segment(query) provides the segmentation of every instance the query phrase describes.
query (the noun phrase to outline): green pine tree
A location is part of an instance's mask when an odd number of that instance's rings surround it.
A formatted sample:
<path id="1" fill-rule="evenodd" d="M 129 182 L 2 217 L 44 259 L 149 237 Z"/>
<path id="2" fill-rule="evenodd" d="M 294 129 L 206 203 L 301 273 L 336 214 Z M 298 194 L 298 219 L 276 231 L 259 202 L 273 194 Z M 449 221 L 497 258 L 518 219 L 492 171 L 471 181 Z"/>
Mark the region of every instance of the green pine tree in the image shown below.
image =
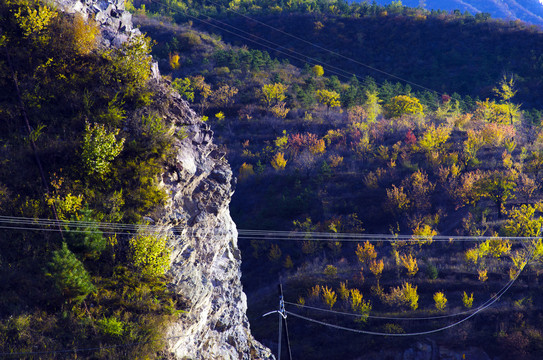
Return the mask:
<path id="1" fill-rule="evenodd" d="M 48 265 L 48 273 L 45 275 L 53 277 L 56 285 L 66 299 L 71 303 L 80 303 L 86 298 L 88 294 L 95 290 L 90 277 L 84 266 L 68 248 L 67 244 L 64 241 L 61 249 L 53 252 L 53 256 L 52 260 Z"/>

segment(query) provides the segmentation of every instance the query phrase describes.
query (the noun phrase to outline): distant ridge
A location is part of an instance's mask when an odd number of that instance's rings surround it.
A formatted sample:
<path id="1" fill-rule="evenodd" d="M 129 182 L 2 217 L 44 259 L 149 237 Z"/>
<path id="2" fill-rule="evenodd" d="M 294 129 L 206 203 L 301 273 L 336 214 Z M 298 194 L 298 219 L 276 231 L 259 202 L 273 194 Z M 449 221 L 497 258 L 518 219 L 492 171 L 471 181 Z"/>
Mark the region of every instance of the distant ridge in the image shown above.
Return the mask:
<path id="1" fill-rule="evenodd" d="M 404 6 L 415 7 L 422 7 L 428 10 L 445 10 L 450 11 L 458 9 L 462 12 L 468 11 L 473 14 L 481 12 L 491 13 L 492 18 L 499 18 L 513 20 L 520 20 L 541 26 L 543 26 L 543 0 L 403 0 L 402 3 Z M 390 4 L 393 0 L 376 0 L 377 4 L 385 5 Z"/>

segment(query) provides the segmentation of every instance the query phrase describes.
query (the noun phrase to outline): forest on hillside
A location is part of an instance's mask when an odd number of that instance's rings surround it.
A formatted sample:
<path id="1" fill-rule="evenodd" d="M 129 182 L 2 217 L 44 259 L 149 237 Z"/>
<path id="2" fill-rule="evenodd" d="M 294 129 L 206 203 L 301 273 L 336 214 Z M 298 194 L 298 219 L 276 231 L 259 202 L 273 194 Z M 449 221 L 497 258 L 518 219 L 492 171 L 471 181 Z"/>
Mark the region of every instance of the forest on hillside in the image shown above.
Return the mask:
<path id="1" fill-rule="evenodd" d="M 119 48 L 108 49 L 98 46 L 100 30 L 95 22 L 78 15 L 66 15 L 47 2 L 28 0 L 0 1 L 0 223 L 0 357 L 54 359 L 65 358 L 121 359 L 156 358 L 163 347 L 163 332 L 168 323 L 179 316 L 186 304 L 166 287 L 165 273 L 169 263 L 169 252 L 165 238 L 142 230 L 143 219 L 163 204 L 166 195 L 157 180 L 169 156 L 174 135 L 161 116 L 166 99 L 156 84 L 149 83 L 151 74 L 150 39 L 143 36 L 134 37 Z M 104 223 L 121 223 L 127 225 L 116 234 L 98 226 Z"/>
<path id="2" fill-rule="evenodd" d="M 472 320 L 430 337 L 433 341 L 463 351 L 477 345 L 493 356 L 504 352 L 520 358 L 537 358 L 541 352 L 539 275 L 542 246 L 540 240 L 518 242 L 515 237 L 540 237 L 542 221 L 541 171 L 543 142 L 540 102 L 534 90 L 540 83 L 540 54 L 533 45 L 541 38 L 541 31 L 523 23 L 496 21 L 483 16 L 383 7 L 353 16 L 352 9 L 336 14 L 330 8 L 320 11 L 243 8 L 242 4 L 234 11 L 191 10 L 193 15 L 212 16 L 201 22 L 169 7 L 139 8 L 137 21 L 141 29 L 157 42 L 152 50 L 164 73 L 171 77 L 172 85 L 211 125 L 239 179 L 230 210 L 239 229 L 288 231 L 284 238 L 256 233 L 241 236 L 245 290 L 248 294 L 250 319 L 257 338 L 274 349 L 277 345 L 276 330 L 259 316 L 276 307 L 275 288 L 261 285 L 283 279 L 291 312 L 337 325 L 385 334 L 416 333 L 445 326 L 459 319 L 457 314 L 478 314 Z M 391 356 L 413 345 L 412 340 L 343 334 L 294 318 L 289 322 L 296 337 L 292 350 L 309 358 L 354 358 L 365 348 L 368 358 Z M 357 62 L 391 73 L 399 78 L 371 73 Z M 344 241 L 348 234 L 378 234 L 365 239 Z M 423 322 L 390 320 L 401 316 L 425 318 Z M 335 313 L 322 313 L 325 309 L 357 316 L 354 320 Z M 315 241 L 315 233 L 330 235 L 323 241 Z M 391 348 L 390 353 L 379 353 L 385 343 Z"/>
<path id="3" fill-rule="evenodd" d="M 188 306 L 168 290 L 165 275 L 169 254 L 165 238 L 143 232 L 113 236 L 94 227 L 97 222 L 118 223 L 139 230 L 166 199 L 158 177 L 171 159 L 175 134 L 163 118 L 169 92 L 150 79 L 151 53 L 159 64 L 164 78 L 212 128 L 238 179 L 230 211 L 240 231 L 244 286 L 247 293 L 252 330 L 258 340 L 276 350 L 276 324 L 261 315 L 277 307 L 276 282 L 283 278 L 294 356 L 307 358 L 394 358 L 418 341 L 428 341 L 461 356 L 476 348 L 493 356 L 536 359 L 543 353 L 541 293 L 543 204 L 543 141 L 541 91 L 543 56 L 538 47 L 542 33 L 528 24 L 493 20 L 486 14 L 475 15 L 407 8 L 403 6 L 318 0 L 209 2 L 143 1 L 128 4 L 145 36 L 138 36 L 116 49 L 99 48 L 96 23 L 63 14 L 39 0 L 11 0 L 0 3 L 2 30 L 0 37 L 0 219 L 56 219 L 61 228 L 46 232 L 3 230 L 0 242 L 0 348 L 6 353 L 27 353 L 39 349 L 70 351 L 78 347 L 94 349 L 89 358 L 161 358 L 162 330 Z M 363 332 L 370 336 L 351 335 L 305 321 L 295 315 Z M 449 329 L 420 337 L 394 338 L 452 325 Z M 248 232 L 242 230 L 281 230 L 285 233 Z"/>

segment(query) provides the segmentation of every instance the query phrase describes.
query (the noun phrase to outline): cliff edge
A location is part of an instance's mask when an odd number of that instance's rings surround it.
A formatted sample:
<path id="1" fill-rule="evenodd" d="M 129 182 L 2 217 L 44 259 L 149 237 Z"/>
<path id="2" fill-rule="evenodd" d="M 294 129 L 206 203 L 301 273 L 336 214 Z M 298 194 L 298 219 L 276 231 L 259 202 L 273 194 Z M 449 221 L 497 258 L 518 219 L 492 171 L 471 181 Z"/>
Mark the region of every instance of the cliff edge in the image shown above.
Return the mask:
<path id="1" fill-rule="evenodd" d="M 164 337 L 168 339 L 166 353 L 178 359 L 274 359 L 270 351 L 252 337 L 246 313 L 247 304 L 240 280 L 241 255 L 237 245 L 237 230 L 229 212 L 229 205 L 236 181 L 225 156 L 213 142 L 213 132 L 190 108 L 186 102 L 161 79 L 156 62 L 153 66 L 152 81 L 156 90 L 156 98 L 165 120 L 172 125 L 176 134 L 175 147 L 176 158 L 169 160 L 162 177 L 162 183 L 169 196 L 166 206 L 153 220 L 167 232 L 172 250 L 170 276 L 172 280 L 170 286 L 188 305 L 187 312 L 171 324 Z M 92 18 L 100 25 L 102 46 L 119 46 L 131 36 L 140 32 L 133 27 L 131 14 L 125 10 L 124 0 L 55 0 L 61 10 L 67 13 L 80 13 L 85 18 Z"/>

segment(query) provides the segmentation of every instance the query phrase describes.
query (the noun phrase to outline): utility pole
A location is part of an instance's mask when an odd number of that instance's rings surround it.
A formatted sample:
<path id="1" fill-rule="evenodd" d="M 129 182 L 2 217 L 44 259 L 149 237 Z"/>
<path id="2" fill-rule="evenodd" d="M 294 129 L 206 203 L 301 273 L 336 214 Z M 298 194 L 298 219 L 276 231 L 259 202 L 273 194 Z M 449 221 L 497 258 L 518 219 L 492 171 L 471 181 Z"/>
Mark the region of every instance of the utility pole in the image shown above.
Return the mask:
<path id="1" fill-rule="evenodd" d="M 283 325 L 285 333 L 288 352 L 288 360 L 292 360 L 291 350 L 288 332 L 287 320 L 287 316 L 284 304 L 283 292 L 282 283 L 280 282 L 278 286 L 279 288 L 279 296 L 280 316 L 281 314 L 280 321 L 280 326 Z"/>
<path id="2" fill-rule="evenodd" d="M 277 360 L 281 360 L 282 348 L 282 332 L 284 328 L 286 339 L 286 343 L 288 351 L 288 360 L 292 360 L 291 348 L 289 339 L 287 322 L 286 320 L 287 316 L 284 304 L 283 292 L 282 283 L 280 282 L 278 286 L 279 298 L 279 309 L 267 313 L 263 315 L 263 317 L 277 312 L 279 316 L 278 339 L 278 347 Z"/>

